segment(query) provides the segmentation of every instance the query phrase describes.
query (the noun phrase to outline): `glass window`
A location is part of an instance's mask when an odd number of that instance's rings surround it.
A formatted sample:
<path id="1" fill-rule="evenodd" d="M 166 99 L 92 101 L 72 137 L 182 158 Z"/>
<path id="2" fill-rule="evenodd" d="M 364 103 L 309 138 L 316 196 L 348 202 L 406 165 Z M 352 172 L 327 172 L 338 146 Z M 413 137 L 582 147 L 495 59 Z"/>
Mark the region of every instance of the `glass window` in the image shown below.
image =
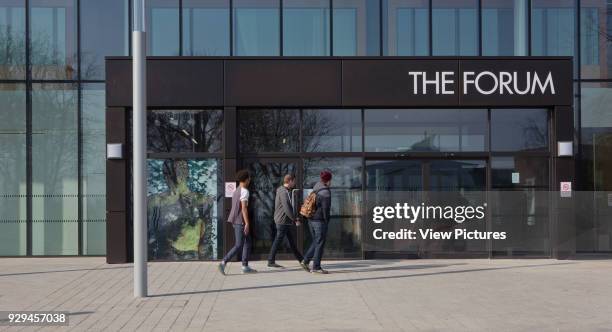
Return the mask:
<path id="1" fill-rule="evenodd" d="M 81 0 L 80 7 L 81 15 L 80 19 L 81 27 L 80 35 L 81 39 L 81 78 L 91 80 L 103 80 L 105 77 L 105 65 L 104 67 L 105 56 L 123 56 L 128 55 L 129 43 L 128 34 L 130 30 L 129 25 L 128 10 L 129 0 L 108 0 L 104 1 L 94 0 Z"/>
<path id="2" fill-rule="evenodd" d="M 25 30 L 25 6 L 23 0 L 5 0 L 0 5 L 0 79 L 25 79 L 25 49 L 26 45 Z"/>
<path id="3" fill-rule="evenodd" d="M 106 149 L 105 122 L 105 85 L 102 83 L 82 84 L 82 113 L 81 117 L 82 125 L 81 137 L 82 141 L 82 163 L 81 184 L 82 194 L 81 198 L 82 210 L 82 242 L 84 255 L 103 255 L 106 251 L 106 164 L 105 153 Z"/>
<path id="4" fill-rule="evenodd" d="M 223 114 L 221 110 L 155 110 L 148 112 L 147 117 L 148 127 L 148 138 L 147 140 L 149 152 L 220 152 L 222 147 L 222 136 Z"/>
<path id="5" fill-rule="evenodd" d="M 429 55 L 429 0 L 383 0 L 383 54 L 393 56 L 416 56 Z"/>
<path id="6" fill-rule="evenodd" d="M 433 55 L 478 55 L 478 0 L 432 0 L 432 29 Z"/>
<path id="7" fill-rule="evenodd" d="M 293 109 L 253 109 L 239 111 L 239 126 L 240 148 L 241 152 L 299 152 L 299 110 Z"/>
<path id="8" fill-rule="evenodd" d="M 548 151 L 549 138 L 548 123 L 548 111 L 545 109 L 495 109 L 491 111 L 491 151 Z"/>
<path id="9" fill-rule="evenodd" d="M 433 160 L 429 161 L 429 181 L 428 186 L 430 191 L 444 191 L 453 193 L 459 193 L 467 199 L 471 196 L 481 197 L 477 194 L 469 194 L 467 195 L 461 194 L 465 191 L 486 191 L 486 162 L 482 160 L 463 160 L 455 159 L 453 160 Z M 439 198 L 450 198 L 453 194 L 445 195 L 438 195 Z"/>
<path id="10" fill-rule="evenodd" d="M 233 0 L 234 27 L 233 31 L 234 55 L 243 56 L 272 56 L 280 54 L 280 17 L 279 0 Z"/>
<path id="11" fill-rule="evenodd" d="M 333 5 L 333 55 L 338 56 L 363 56 L 368 55 L 375 56 L 380 55 L 380 38 L 379 29 L 380 13 L 379 1 L 375 0 L 334 0 Z"/>
<path id="12" fill-rule="evenodd" d="M 26 128 L 26 84 L 0 84 L 0 207 L 2 222 L 0 222 L 0 256 L 26 255 Z"/>
<path id="13" fill-rule="evenodd" d="M 436 151 L 485 151 L 487 147 L 487 111 L 472 109 L 367 109 L 365 113 L 365 150 L 371 152 Z"/>
<path id="14" fill-rule="evenodd" d="M 522 56 L 527 55 L 527 27 L 528 5 L 527 0 L 482 0 L 482 49 L 483 55 L 489 56 L 516 55 Z"/>
<path id="15" fill-rule="evenodd" d="M 180 26 L 179 21 L 179 0 L 146 0 L 147 46 L 147 55 L 162 56 L 178 56 L 180 52 L 179 33 Z"/>
<path id="16" fill-rule="evenodd" d="M 361 110 L 356 110 L 332 109 L 328 110 L 320 109 L 304 110 L 302 117 L 302 126 L 304 151 L 309 152 L 362 152 L 362 141 Z"/>
<path id="17" fill-rule="evenodd" d="M 194 56 L 226 56 L 230 55 L 230 51 L 229 0 L 183 0 L 182 5 L 183 33 L 183 55 Z"/>
<path id="18" fill-rule="evenodd" d="M 581 176 L 579 182 L 583 186 L 581 190 L 586 190 L 583 195 L 578 195 L 574 198 L 579 200 L 576 203 L 577 250 L 595 252 L 609 252 L 612 248 L 612 210 L 607 201 L 612 192 L 612 112 L 609 111 L 612 104 L 612 82 L 582 82 L 580 91 L 581 99 L 581 133 L 582 157 L 580 170 Z"/>
<path id="19" fill-rule="evenodd" d="M 30 42 L 32 70 L 32 79 L 77 79 L 77 8 L 75 0 L 30 0 L 30 7 L 31 18 L 30 23 Z"/>
<path id="20" fill-rule="evenodd" d="M 399 160 L 366 160 L 366 189 L 372 192 L 381 191 L 379 192 L 394 191 L 424 191 L 423 181 L 422 162 L 418 160 Z"/>
<path id="21" fill-rule="evenodd" d="M 330 170 L 333 175 L 331 187 L 332 198 L 328 234 L 325 247 L 325 252 L 329 257 L 342 258 L 361 258 L 361 214 L 363 201 L 362 196 L 362 180 L 361 176 L 362 164 L 362 158 L 313 158 L 304 160 L 304 171 L 303 194 L 305 199 L 314 186 L 320 179 L 320 172 L 325 169 Z M 305 231 L 305 249 L 309 246 L 311 239 L 310 231 Z"/>
<path id="22" fill-rule="evenodd" d="M 612 42 L 610 42 L 610 34 L 612 30 L 612 3 L 604 0 L 581 1 L 580 36 L 580 41 L 581 51 L 580 55 L 581 63 L 581 78 L 592 79 L 603 79 L 610 78 L 609 71 L 612 64 Z"/>
<path id="23" fill-rule="evenodd" d="M 32 232 L 32 254 L 37 255 L 76 255 L 78 251 L 78 190 L 77 107 L 77 90 L 74 84 L 54 84 L 33 84 L 32 99 L 32 215 L 33 219 Z"/>
<path id="24" fill-rule="evenodd" d="M 550 206 L 549 179 L 550 164 L 548 157 L 539 157 L 519 155 L 512 157 L 491 157 L 491 178 L 493 191 L 489 192 L 489 210 L 493 231 L 506 231 L 508 236 L 506 240 L 492 240 L 493 255 L 523 255 L 528 254 L 549 255 L 550 237 L 548 226 L 550 222 L 549 213 Z"/>
<path id="25" fill-rule="evenodd" d="M 218 159 L 148 159 L 147 166 L 149 175 L 147 179 L 148 221 L 149 240 L 148 245 L 148 257 L 152 260 L 192 260 L 219 259 L 223 249 L 222 222 L 223 211 L 222 186 L 222 162 Z"/>
<path id="26" fill-rule="evenodd" d="M 290 160 L 260 159 L 250 160 L 246 159 L 243 164 L 248 168 L 252 178 L 249 188 L 250 192 L 249 207 L 250 214 L 249 217 L 253 225 L 252 232 L 254 239 L 252 253 L 263 255 L 267 255 L 270 251 L 276 232 L 276 227 L 274 221 L 274 212 L 276 192 L 277 188 L 283 183 L 283 177 L 287 174 L 297 175 L 298 171 L 298 164 L 296 160 Z M 280 253 L 288 253 L 289 251 L 281 246 Z M 292 192 L 292 197 L 297 198 L 297 192 Z M 296 232 L 291 232 L 290 236 L 296 236 Z"/>
<path id="27" fill-rule="evenodd" d="M 330 1 L 326 0 L 283 0 L 283 55 L 290 56 L 322 56 L 330 54 L 330 29 L 329 6 Z"/>
<path id="28" fill-rule="evenodd" d="M 522 156 L 516 156 L 512 157 L 491 157 L 491 175 L 492 187 L 500 189 L 509 188 L 529 188 L 548 189 L 549 177 L 548 173 L 549 167 L 549 159 L 546 157 Z"/>
<path id="29" fill-rule="evenodd" d="M 575 17 L 574 0 L 532 0 L 532 21 L 531 25 L 532 29 L 531 33 L 532 43 L 532 55 L 543 56 L 570 56 L 574 55 L 575 27 Z"/>

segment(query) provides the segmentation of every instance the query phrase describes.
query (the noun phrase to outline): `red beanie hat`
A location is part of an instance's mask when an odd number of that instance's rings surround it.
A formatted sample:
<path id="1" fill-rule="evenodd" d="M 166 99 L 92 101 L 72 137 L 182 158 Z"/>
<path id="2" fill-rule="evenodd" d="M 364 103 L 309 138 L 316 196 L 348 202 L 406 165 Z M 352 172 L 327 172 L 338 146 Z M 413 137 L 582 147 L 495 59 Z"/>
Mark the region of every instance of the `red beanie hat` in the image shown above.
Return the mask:
<path id="1" fill-rule="evenodd" d="M 322 170 L 324 171 L 321 171 L 320 176 L 321 181 L 326 182 L 330 181 L 332 178 L 332 173 L 326 170 Z"/>

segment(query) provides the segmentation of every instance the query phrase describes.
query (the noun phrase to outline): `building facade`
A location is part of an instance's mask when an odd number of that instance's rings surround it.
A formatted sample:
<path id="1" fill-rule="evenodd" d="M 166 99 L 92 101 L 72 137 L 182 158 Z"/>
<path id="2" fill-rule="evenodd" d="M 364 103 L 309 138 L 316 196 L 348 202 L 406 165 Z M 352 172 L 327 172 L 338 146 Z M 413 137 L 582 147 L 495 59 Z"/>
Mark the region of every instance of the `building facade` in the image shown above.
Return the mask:
<path id="1" fill-rule="evenodd" d="M 151 0 L 147 2 L 147 54 L 170 57 L 156 60 L 154 98 L 149 115 L 149 258 L 154 259 L 216 259 L 232 239 L 224 231 L 224 184 L 238 167 L 248 168 L 257 176 L 254 185 L 256 233 L 255 254 L 263 254 L 270 245 L 269 194 L 284 172 L 297 173 L 301 189 L 311 187 L 321 167 L 331 168 L 337 176 L 338 207 L 330 233 L 330 252 L 333 257 L 363 258 L 361 201 L 366 190 L 444 190 L 451 191 L 508 189 L 527 193 L 558 190 L 555 115 L 559 106 L 569 107 L 573 116 L 572 137 L 575 165 L 574 190 L 587 192 L 572 214 L 573 253 L 600 253 L 612 251 L 612 226 L 609 202 L 612 136 L 609 77 L 611 6 L 604 0 L 458 0 Z M 130 71 L 118 57 L 105 62 L 106 56 L 130 56 L 130 0 L 7 0 L 0 3 L 0 150 L 1 256 L 104 255 L 112 248 L 125 248 L 118 257 L 129 261 L 129 222 L 124 222 L 123 238 L 105 234 L 117 212 L 112 204 L 123 204 L 123 213 L 129 215 L 129 168 L 123 178 L 107 175 L 115 161 L 106 161 L 106 144 L 122 141 L 129 153 L 128 137 L 117 137 L 129 130 L 128 103 L 109 104 L 130 95 L 107 95 L 107 86 L 113 86 Z M 243 103 L 235 101 L 246 96 L 240 88 L 222 90 L 239 93 L 217 102 L 201 103 L 202 91 L 220 91 L 222 83 L 191 90 L 183 81 L 173 82 L 185 88 L 179 102 L 174 88 L 163 83 L 188 60 L 231 62 L 236 57 L 271 59 L 279 63 L 294 57 L 317 57 L 319 61 L 347 61 L 354 56 L 387 63 L 400 56 L 426 59 L 431 56 L 487 61 L 487 57 L 572 57 L 573 71 L 566 80 L 573 105 L 531 103 L 518 105 L 484 102 L 472 105 L 398 102 L 392 105 L 370 99 L 360 103 L 311 102 L 286 94 L 273 102 L 257 101 L 256 94 Z M 556 224 L 530 210 L 506 221 L 490 221 L 489 228 L 520 219 L 517 234 L 521 241 L 483 249 L 484 255 L 511 255 L 552 256 Z M 253 68 L 247 65 L 237 73 L 245 77 Z M 309 241 L 307 232 L 298 232 L 300 242 Z M 123 185 L 124 191 L 107 190 L 106 186 Z M 228 143 L 236 144 L 234 154 L 228 156 Z M 514 181 L 512 173 L 529 174 Z"/>

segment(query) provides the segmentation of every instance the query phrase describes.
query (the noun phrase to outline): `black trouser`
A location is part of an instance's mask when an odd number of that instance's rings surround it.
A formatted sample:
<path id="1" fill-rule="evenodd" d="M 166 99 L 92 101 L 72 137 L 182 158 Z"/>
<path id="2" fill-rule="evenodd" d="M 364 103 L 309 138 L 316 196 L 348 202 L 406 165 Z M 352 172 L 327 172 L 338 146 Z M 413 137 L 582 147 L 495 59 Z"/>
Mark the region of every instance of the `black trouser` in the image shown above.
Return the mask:
<path id="1" fill-rule="evenodd" d="M 310 230 L 312 236 L 312 240 L 311 244 L 309 248 L 305 254 L 304 263 L 308 264 L 312 258 L 313 264 L 313 270 L 321 269 L 321 259 L 323 255 L 327 234 L 327 230 L 328 226 L 324 221 L 318 220 L 310 220 L 308 224 L 309 224 Z"/>
<path id="2" fill-rule="evenodd" d="M 235 243 L 231 250 L 227 253 L 223 259 L 223 263 L 225 263 L 232 259 L 236 255 L 242 250 L 242 266 L 248 266 L 249 255 L 251 248 L 251 238 L 250 234 L 245 235 L 244 230 L 245 226 L 240 224 L 235 224 L 233 225 L 235 236 Z"/>
<path id="3" fill-rule="evenodd" d="M 280 245 L 284 242 L 285 238 L 287 238 L 290 247 L 296 259 L 301 262 L 303 258 L 302 254 L 298 251 L 297 245 L 295 241 L 295 226 L 288 224 L 276 224 L 276 235 L 271 248 L 268 258 L 268 263 L 275 263 L 275 257 Z"/>

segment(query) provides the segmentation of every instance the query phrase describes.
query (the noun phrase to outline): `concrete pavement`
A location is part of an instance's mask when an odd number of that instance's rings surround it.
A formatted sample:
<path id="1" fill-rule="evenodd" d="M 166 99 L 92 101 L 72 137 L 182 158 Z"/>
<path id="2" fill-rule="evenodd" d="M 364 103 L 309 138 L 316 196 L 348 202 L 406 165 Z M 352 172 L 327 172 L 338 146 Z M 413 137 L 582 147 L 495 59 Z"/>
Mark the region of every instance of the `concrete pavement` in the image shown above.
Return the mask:
<path id="1" fill-rule="evenodd" d="M 311 275 L 300 269 L 296 262 L 278 262 L 288 267 L 283 270 L 268 270 L 263 262 L 253 262 L 252 266 L 261 272 L 255 275 L 239 275 L 240 263 L 230 263 L 225 277 L 217 273 L 216 262 L 149 262 L 149 297 L 145 299 L 132 298 L 132 265 L 106 265 L 103 258 L 74 258 L 30 258 L 0 259 L 0 310 L 54 310 L 70 312 L 70 327 L 41 328 L 46 330 L 103 331 L 125 330 L 158 331 L 319 331 L 433 331 L 437 330 L 468 331 L 488 330 L 515 331 L 612 331 L 612 260 L 559 261 L 555 260 L 398 260 L 328 261 L 323 264 L 332 273 L 328 275 Z M 15 328 L 0 327 L 0 330 L 35 330 L 39 327 Z"/>

